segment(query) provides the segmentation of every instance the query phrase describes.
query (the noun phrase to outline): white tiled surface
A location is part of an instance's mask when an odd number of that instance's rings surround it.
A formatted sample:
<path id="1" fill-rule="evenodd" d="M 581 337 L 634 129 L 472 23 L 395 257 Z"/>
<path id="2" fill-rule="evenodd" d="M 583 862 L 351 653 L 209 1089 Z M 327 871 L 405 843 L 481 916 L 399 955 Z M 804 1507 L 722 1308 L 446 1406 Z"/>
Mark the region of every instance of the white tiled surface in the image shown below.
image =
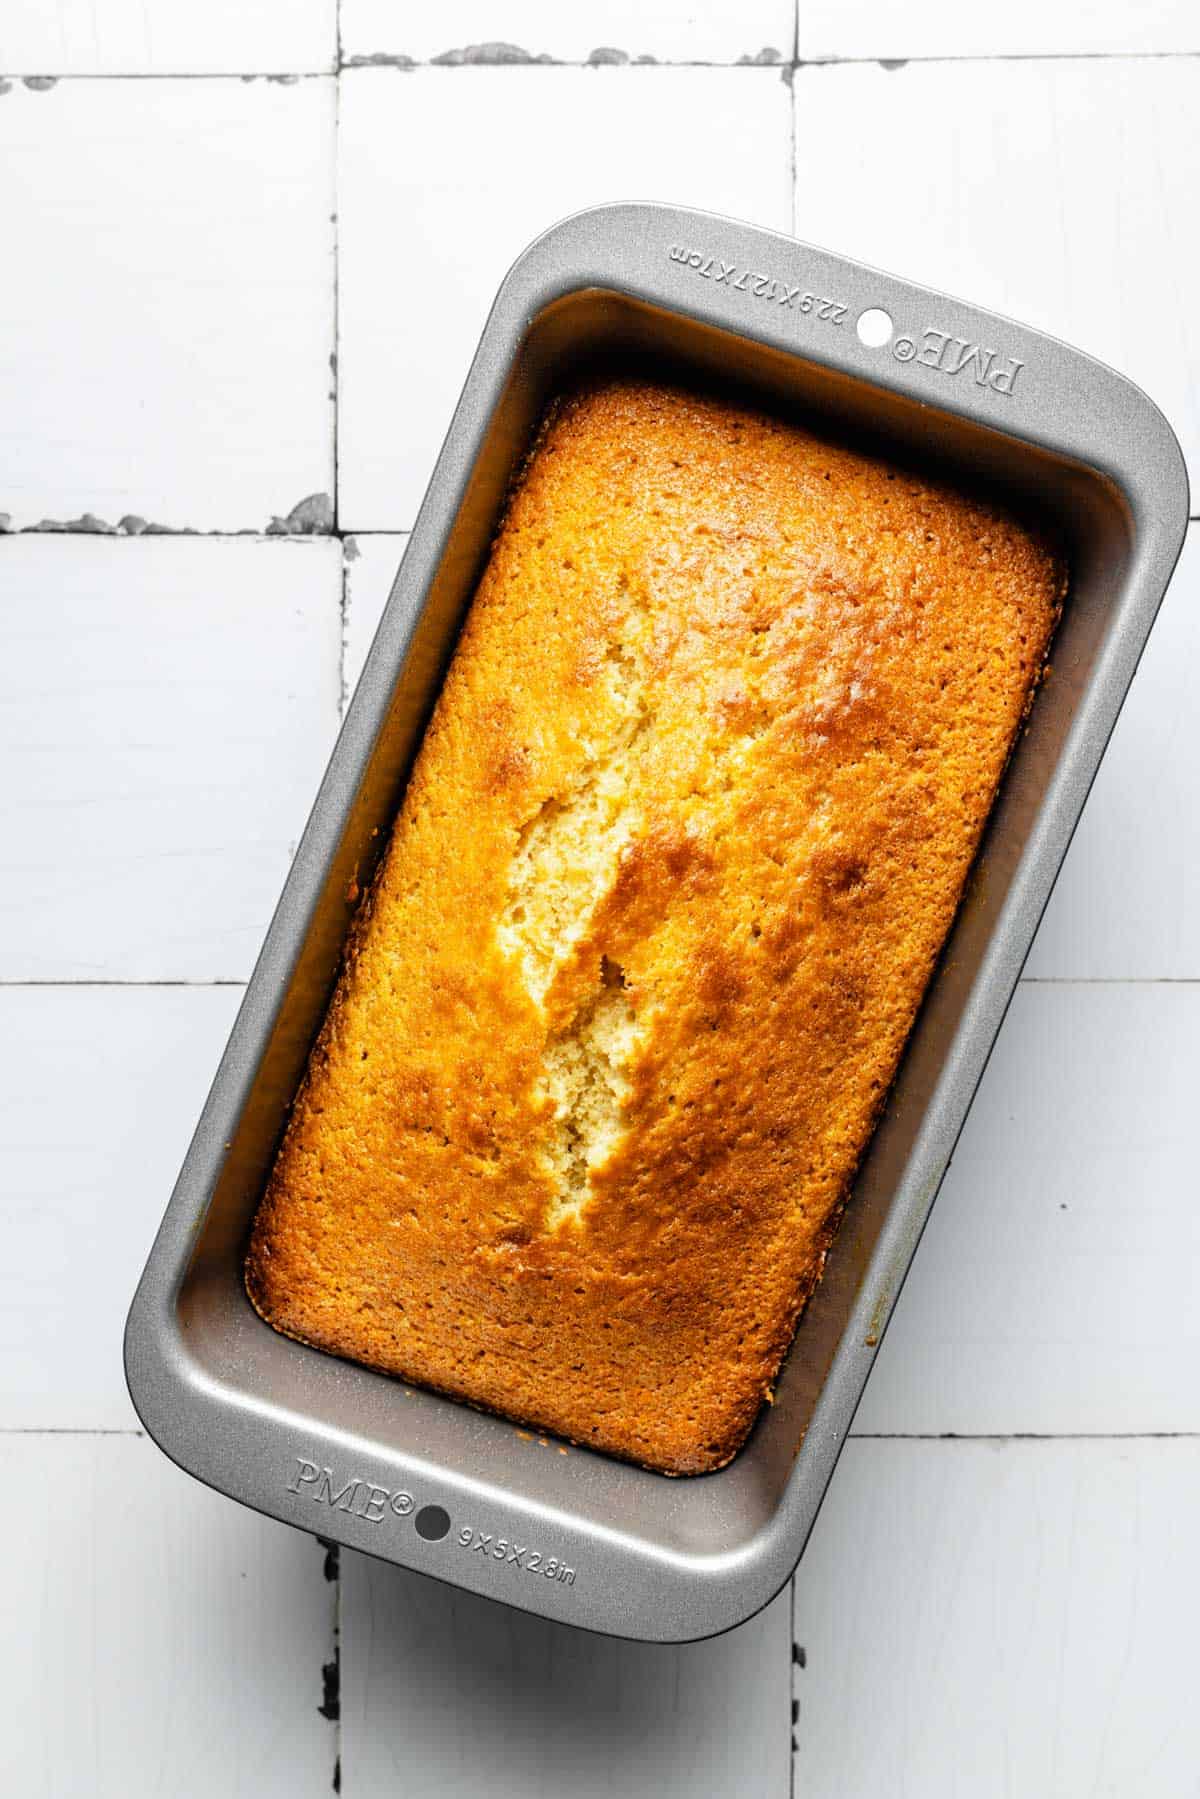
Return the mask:
<path id="1" fill-rule="evenodd" d="M 858 259 L 977 301 L 1051 332 L 1118 366 L 1148 390 L 1171 418 L 1189 460 L 1193 486 L 1200 489 L 1200 312 L 1191 301 L 1200 273 L 1200 236 L 1191 225 L 1200 181 L 1200 136 L 1193 124 L 1199 71 L 1195 57 L 1091 58 L 914 63 L 898 71 L 870 65 L 802 68 L 795 79 L 796 176 L 795 231 L 800 238 L 839 248 L 852 243 Z M 829 180 L 831 146 L 835 146 L 837 177 Z"/>
<path id="2" fill-rule="evenodd" d="M 431 451 L 439 446 L 496 289 L 511 262 L 540 230 L 567 214 L 609 199 L 667 198 L 786 230 L 791 208 L 789 90 L 773 68 L 468 68 L 354 69 L 343 75 L 339 141 L 339 517 L 348 530 L 387 530 L 411 526 L 429 471 Z"/>
<path id="3" fill-rule="evenodd" d="M 334 351 L 334 80 L 313 78 L 290 85 L 230 80 L 63 80 L 47 91 L 16 82 L 0 99 L 4 328 L 0 335 L 2 510 L 16 527 L 92 514 L 115 526 L 126 514 L 175 528 L 263 530 L 308 495 L 333 492 L 333 414 L 329 358 Z"/>
<path id="4" fill-rule="evenodd" d="M 6 1436 L 0 1516 L 9 1550 L 0 1620 L 0 1663 L 5 1727 L 0 1739 L 0 1790 L 16 1799 L 197 1799 L 327 1799 L 335 1732 L 321 1715 L 323 1665 L 333 1654 L 336 1593 L 323 1577 L 321 1553 L 313 1540 L 226 1502 L 175 1470 L 142 1436 Z"/>
<path id="5" fill-rule="evenodd" d="M 138 1424 L 126 1391 L 121 1360 L 123 1317 L 240 1001 L 241 986 L 67 986 L 47 988 L 0 987 L 0 1177 L 8 1250 L 0 1261 L 0 1430 L 132 1430 Z"/>
<path id="6" fill-rule="evenodd" d="M 1125 366 L 1161 401 L 1198 462 L 1200 367 L 1196 314 L 1196 14 L 1191 5 L 971 8 L 858 0 L 715 7 L 341 0 L 341 76 L 335 76 L 333 0 L 184 7 L 167 0 L 0 0 L 0 507 L 16 527 L 92 516 L 81 533 L 0 538 L 0 1402 L 10 1566 L 0 1618 L 0 1792 L 26 1795 L 325 1794 L 340 1753 L 343 1794 L 601 1793 L 716 1799 L 921 1799 L 1195 1799 L 1200 1731 L 1190 1692 L 1200 1470 L 1200 1192 L 1189 1135 L 1200 1064 L 1200 740 L 1193 722 L 1200 564 L 1194 535 L 1087 810 L 796 1584 L 794 1630 L 786 1597 L 742 1630 L 694 1649 L 647 1650 L 576 1635 L 349 1555 L 330 1583 L 315 1545 L 201 1491 L 135 1434 L 119 1366 L 123 1313 L 337 726 L 339 692 L 356 680 L 489 299 L 510 257 L 556 215 L 605 198 L 670 197 L 787 228 L 1027 316 Z M 519 67 L 504 46 L 574 65 L 600 47 L 688 66 Z M 341 1603 L 341 1725 L 317 1714 Z M 304 509 L 315 540 L 265 539 L 268 521 Z M 131 513 L 171 531 L 119 541 L 95 533 Z M 803 67 L 731 66 L 796 40 Z"/>
<path id="7" fill-rule="evenodd" d="M 1194 1140 L 1194 1098 L 1200 1054 L 1200 984 L 1027 983 L 1019 989 L 857 1416 L 857 1431 L 916 1433 L 1115 1433 L 1200 1431 L 1200 1210 Z"/>
<path id="8" fill-rule="evenodd" d="M 29 534 L 0 544 L 4 570 L 4 661 L 9 679 L 0 721 L 0 820 L 15 876 L 0 892 L 0 980 L 243 980 L 249 973 L 336 732 L 342 560 L 335 542 L 238 539 L 115 539 Z"/>
<path id="9" fill-rule="evenodd" d="M 797 1671 L 797 1795 L 975 1799 L 1194 1799 L 1198 1775 L 1193 1604 L 1200 1577 L 1200 1442 L 1178 1441 L 852 1442 L 843 1456 L 795 1584 L 795 1631 L 805 1662 Z"/>
<path id="10" fill-rule="evenodd" d="M 1200 666 L 1200 525 L 1192 523 L 1176 573 L 1090 795 L 1067 860 L 1043 920 L 1026 971 L 1031 977 L 1097 979 L 1134 976 L 1144 980 L 1186 980 L 1200 977 L 1200 855 L 1196 819 L 1196 796 L 1200 789 L 1200 734 L 1197 730 L 1192 672 Z"/>

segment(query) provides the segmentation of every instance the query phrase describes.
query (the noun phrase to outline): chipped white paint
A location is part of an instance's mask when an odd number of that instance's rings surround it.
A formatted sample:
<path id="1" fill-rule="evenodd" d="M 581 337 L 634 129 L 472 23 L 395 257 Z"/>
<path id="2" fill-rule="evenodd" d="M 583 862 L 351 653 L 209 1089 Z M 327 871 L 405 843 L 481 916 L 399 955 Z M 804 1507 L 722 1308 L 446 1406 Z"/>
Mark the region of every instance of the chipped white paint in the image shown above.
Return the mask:
<path id="1" fill-rule="evenodd" d="M 1200 1761 L 1200 1715 L 1195 1704 L 1195 1598 L 1200 1579 L 1200 1441 L 1039 1443 L 853 1442 L 843 1456 L 796 1581 L 796 1635 L 806 1662 L 798 1671 L 796 1794 L 845 1799 L 1091 1799 L 1192 1799 Z"/>
<path id="2" fill-rule="evenodd" d="M 833 58 L 861 59 L 940 58 L 1190 52 L 1200 51 L 1200 25 L 1194 0 L 1139 0 L 1135 7 L 1122 0 L 1091 0 L 1085 5 L 1046 4 L 1046 0 L 1010 0 L 1005 6 L 963 5 L 960 0 L 922 0 L 920 5 L 902 5 L 893 0 L 800 0 L 798 11 L 798 54 L 802 60 Z"/>
<path id="3" fill-rule="evenodd" d="M 184 1476 L 141 1436 L 26 1436 L 4 1437 L 0 1524 L 9 1547 L 0 1622 L 0 1679 L 6 1725 L 0 1743 L 0 1787 L 15 1799 L 320 1799 L 328 1799 L 335 1752 L 334 1732 L 317 1710 L 322 1700 L 321 1667 L 333 1654 L 334 1588 L 322 1578 L 322 1554 L 313 1538 L 238 1508 Z"/>
<path id="4" fill-rule="evenodd" d="M 1193 126 L 1200 93 L 1200 62 L 1191 58 L 914 64 L 892 73 L 873 65 L 803 68 L 796 75 L 796 235 L 988 306 L 1068 339 L 1132 376 L 1162 406 L 1179 434 L 1200 486 L 1200 311 L 1190 302 L 1200 279 L 1200 235 L 1190 226 L 1200 177 L 1200 135 Z"/>
<path id="5" fill-rule="evenodd" d="M 1175 578 L 1164 602 L 1041 927 L 1026 972 L 1037 977 L 1200 979 L 1200 834 L 1195 826 L 1200 783 L 1200 735 L 1196 728 L 1194 673 L 1200 666 L 1200 525 L 1192 524 Z"/>
<path id="6" fill-rule="evenodd" d="M 127 513 L 177 528 L 262 530 L 307 494 L 333 491 L 333 419 L 329 357 L 333 349 L 334 84 L 318 77 L 292 86 L 232 81 L 63 81 L 44 93 L 16 83 L 0 99 L 0 208 L 3 218 L 3 330 L 0 334 L 0 508 L 17 527 L 92 513 L 114 525 Z"/>
<path id="7" fill-rule="evenodd" d="M 605 1799 L 612 1794 L 691 1799 L 700 1794 L 742 1799 L 787 1799 L 790 1789 L 790 1594 L 786 1592 L 747 1625 L 707 1642 L 679 1647 L 634 1644 L 574 1631 L 349 1552 L 342 1555 L 342 1792 L 351 1796 L 408 1790 L 424 1799 L 455 1799 L 484 1791 L 493 1799 Z"/>
<path id="8" fill-rule="evenodd" d="M 337 543 L 25 536 L 0 540 L 0 657 L 7 687 L 0 717 L 0 811 L 10 875 L 0 888 L 0 980 L 246 978 L 306 818 L 336 730 L 340 655 L 340 552 Z"/>
<path id="9" fill-rule="evenodd" d="M 1193 1125 L 1200 1060 L 1200 984 L 1024 984 L 1017 993 L 855 1420 L 856 1431 L 958 1433 L 1200 1431 L 1200 1219 Z"/>
<path id="10" fill-rule="evenodd" d="M 394 0 L 341 0 L 342 54 L 349 60 L 374 54 L 406 56 L 420 62 L 467 53 L 493 61 L 516 56 L 574 62 L 650 59 L 663 62 L 732 63 L 773 51 L 776 59 L 789 60 L 794 33 L 794 0 L 743 0 L 735 7 L 705 4 L 705 0 L 595 0 L 587 6 L 563 5 L 557 0 L 442 0 L 432 7 L 397 6 Z"/>
<path id="11" fill-rule="evenodd" d="M 241 997 L 240 988 L 133 987 L 0 988 L 0 1191 L 4 1196 L 5 1253 L 0 1259 L 0 1429 L 129 1429 L 138 1424 L 125 1388 L 122 1363 L 123 1320 Z"/>
<path id="12" fill-rule="evenodd" d="M 341 521 L 348 530 L 394 530 L 411 524 L 496 288 L 513 259 L 535 235 L 563 215 L 609 199 L 660 198 L 698 206 L 786 229 L 791 206 L 787 149 L 791 99 L 778 71 L 764 69 L 568 68 L 356 69 L 343 76 L 339 141 L 339 468 Z"/>
<path id="13" fill-rule="evenodd" d="M 408 540 L 403 533 L 377 533 L 356 536 L 346 546 L 344 681 L 347 699 L 352 695 L 379 623 Z"/>
<path id="14" fill-rule="evenodd" d="M 332 69 L 336 58 L 336 0 L 207 0 L 200 6 L 193 0 L 20 0 L 5 0 L 0 36 L 0 73 L 7 75 L 175 75 L 229 73 L 319 72 Z"/>

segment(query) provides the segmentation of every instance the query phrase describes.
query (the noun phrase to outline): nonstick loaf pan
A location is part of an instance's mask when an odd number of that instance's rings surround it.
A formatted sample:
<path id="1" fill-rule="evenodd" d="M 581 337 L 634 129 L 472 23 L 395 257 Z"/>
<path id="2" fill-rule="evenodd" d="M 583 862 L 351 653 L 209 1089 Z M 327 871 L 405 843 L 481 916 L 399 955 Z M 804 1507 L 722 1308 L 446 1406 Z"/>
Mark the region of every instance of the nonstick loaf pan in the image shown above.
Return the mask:
<path id="1" fill-rule="evenodd" d="M 1185 466 L 1169 425 L 1140 389 L 1093 359 L 1024 326 L 790 239 L 710 215 L 654 205 L 620 205 L 582 213 L 549 230 L 515 263 L 492 309 L 372 649 L 129 1315 L 125 1353 L 130 1394 L 148 1431 L 180 1466 L 234 1498 L 305 1529 L 550 1618 L 643 1640 L 691 1640 L 737 1625 L 777 1593 L 801 1554 L 892 1309 L 1181 546 L 1188 511 Z M 1013 757 L 958 917 L 829 1258 L 767 1406 L 742 1453 L 720 1473 L 680 1481 L 519 1431 L 510 1423 L 284 1339 L 252 1313 L 240 1276 L 249 1226 L 336 973 L 355 895 L 379 854 L 512 478 L 548 398 L 584 371 L 607 365 L 649 366 L 807 420 L 819 429 L 995 494 L 1054 528 L 1066 545 L 1072 582 L 1046 682 Z"/>

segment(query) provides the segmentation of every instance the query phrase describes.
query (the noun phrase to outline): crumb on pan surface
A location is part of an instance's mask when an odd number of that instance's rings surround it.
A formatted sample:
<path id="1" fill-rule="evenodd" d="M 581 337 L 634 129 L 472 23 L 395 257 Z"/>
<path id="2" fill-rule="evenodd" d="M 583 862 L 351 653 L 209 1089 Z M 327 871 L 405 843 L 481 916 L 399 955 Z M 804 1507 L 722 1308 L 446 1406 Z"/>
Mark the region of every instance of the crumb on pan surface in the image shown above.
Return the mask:
<path id="1" fill-rule="evenodd" d="M 340 977 L 253 1229 L 246 1287 L 264 1319 L 303 1341 L 665 1472 L 698 1473 L 726 1464 L 745 1439 L 787 1347 L 951 921 L 1003 768 L 1043 663 L 1066 580 L 1055 554 L 1001 510 L 758 413 L 645 381 L 610 379 L 580 390 L 555 407 L 511 500 L 418 758 L 380 873 L 359 909 Z"/>

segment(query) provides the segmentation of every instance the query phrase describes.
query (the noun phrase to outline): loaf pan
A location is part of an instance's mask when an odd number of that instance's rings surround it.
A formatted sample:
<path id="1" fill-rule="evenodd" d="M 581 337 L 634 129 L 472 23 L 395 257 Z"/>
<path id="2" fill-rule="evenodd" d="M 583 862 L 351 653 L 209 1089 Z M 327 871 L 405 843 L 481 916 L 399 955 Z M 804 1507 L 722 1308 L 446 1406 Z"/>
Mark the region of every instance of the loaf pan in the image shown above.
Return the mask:
<path id="1" fill-rule="evenodd" d="M 179 1465 L 226 1494 L 296 1526 L 550 1618 L 635 1639 L 682 1642 L 738 1625 L 777 1593 L 799 1558 L 1055 878 L 1180 549 L 1188 514 L 1185 467 L 1170 426 L 1139 388 L 1082 353 L 1011 321 L 801 243 L 716 216 L 653 205 L 622 205 L 578 214 L 545 233 L 515 264 L 495 300 L 384 616 L 128 1317 L 127 1383 L 146 1430 Z M 1014 754 L 961 909 L 829 1258 L 767 1406 L 742 1453 L 722 1472 L 678 1481 L 519 1430 L 510 1423 L 284 1339 L 253 1314 L 242 1287 L 242 1259 L 252 1217 L 335 976 L 354 902 L 384 839 L 518 462 L 547 398 L 584 370 L 608 363 L 652 368 L 804 418 L 825 431 L 999 495 L 1025 514 L 1049 519 L 1066 543 L 1072 582 L 1047 681 Z"/>

